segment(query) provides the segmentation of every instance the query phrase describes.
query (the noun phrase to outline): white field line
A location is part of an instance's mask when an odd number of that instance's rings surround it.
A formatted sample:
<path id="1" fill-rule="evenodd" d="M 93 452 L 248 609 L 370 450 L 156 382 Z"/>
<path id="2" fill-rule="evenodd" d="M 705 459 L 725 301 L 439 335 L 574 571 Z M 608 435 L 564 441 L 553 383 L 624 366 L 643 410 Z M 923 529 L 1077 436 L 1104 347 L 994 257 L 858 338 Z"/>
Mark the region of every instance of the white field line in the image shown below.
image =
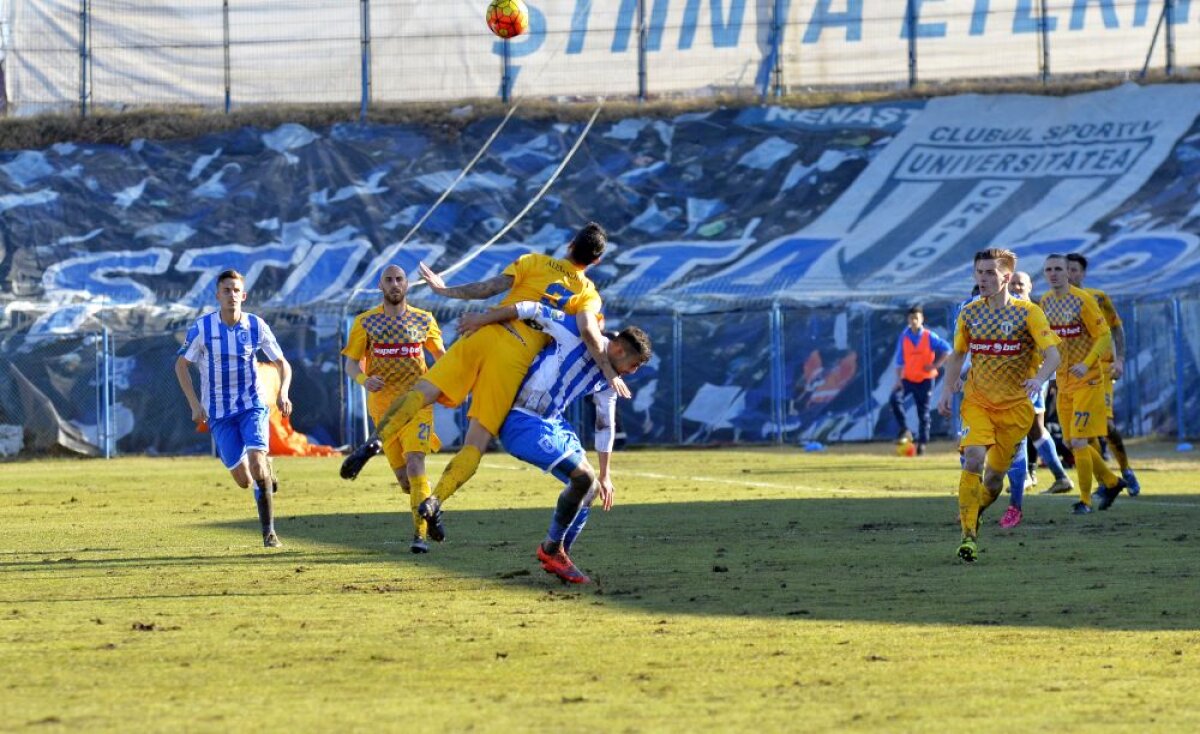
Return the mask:
<path id="1" fill-rule="evenodd" d="M 735 477 L 722 478 L 718 477 L 668 474 L 655 472 L 620 470 L 615 476 L 620 477 L 624 476 L 670 480 L 682 482 L 701 482 L 726 484 L 773 489 L 794 490 L 821 493 L 855 492 L 860 493 L 878 493 L 879 489 L 816 487 L 805 485 L 743 480 Z M 1144 499 L 1140 497 L 1134 498 L 1123 497 L 1121 504 L 1148 505 L 1200 509 L 1200 503 L 1150 499 Z M 496 465 L 490 465 L 488 467 L 513 471 L 536 471 L 534 467 Z M 912 489 L 896 490 L 889 490 L 889 494 L 901 493 L 926 494 L 930 490 L 922 489 Z M 1040 496 L 1035 492 L 1026 491 L 1026 499 Z M 946 492 L 952 495 L 954 488 L 947 485 Z"/>

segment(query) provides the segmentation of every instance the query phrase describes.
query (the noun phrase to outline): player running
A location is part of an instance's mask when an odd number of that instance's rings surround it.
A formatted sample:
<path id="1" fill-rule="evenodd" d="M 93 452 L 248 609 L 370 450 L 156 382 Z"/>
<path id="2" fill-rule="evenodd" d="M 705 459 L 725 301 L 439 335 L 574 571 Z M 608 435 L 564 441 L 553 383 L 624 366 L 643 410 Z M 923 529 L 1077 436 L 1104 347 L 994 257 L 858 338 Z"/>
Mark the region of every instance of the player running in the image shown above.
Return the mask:
<path id="1" fill-rule="evenodd" d="M 1072 506 L 1074 514 L 1086 514 L 1092 512 L 1091 489 L 1094 476 L 1102 486 L 1097 490 L 1098 508 L 1106 511 L 1126 484 L 1109 469 L 1096 449 L 1089 445 L 1089 439 L 1101 437 L 1106 433 L 1104 373 L 1099 361 L 1111 344 L 1111 333 L 1095 299 L 1083 289 L 1070 285 L 1066 255 L 1052 254 L 1045 259 L 1044 273 L 1051 288 L 1042 298 L 1040 303 L 1053 329 L 1064 342 L 1064 356 L 1057 373 L 1057 410 L 1064 439 L 1072 449 L 1081 499 Z"/>
<path id="2" fill-rule="evenodd" d="M 445 352 L 439 326 L 432 313 L 409 305 L 407 301 L 408 281 L 404 270 L 393 263 L 381 272 L 379 287 L 383 297 L 382 303 L 358 315 L 352 325 L 343 353 L 347 374 L 368 391 L 368 412 L 377 424 L 394 399 L 406 393 L 427 370 L 425 351 L 437 361 Z M 428 553 L 427 524 L 416 509 L 431 493 L 425 466 L 425 456 L 440 449 L 440 442 L 434 430 L 432 406 L 426 406 L 381 448 L 403 491 L 409 495 L 415 533 L 409 549 L 414 553 Z"/>
<path id="3" fill-rule="evenodd" d="M 1102 357 L 1101 366 L 1105 373 L 1102 381 L 1105 391 L 1107 441 L 1118 463 L 1129 494 L 1134 497 L 1140 493 L 1140 485 L 1130 465 L 1122 436 L 1117 427 L 1114 418 L 1114 398 L 1113 381 L 1121 378 L 1124 372 L 1126 351 L 1123 323 L 1111 300 L 1103 290 L 1083 286 L 1088 266 L 1088 259 L 1080 253 L 1071 253 L 1066 256 L 1068 278 L 1071 284 L 1088 292 L 1095 298 L 1112 334 L 1112 348 Z"/>
<path id="4" fill-rule="evenodd" d="M 177 380 L 190 407 L 193 421 L 211 431 L 220 459 L 242 489 L 253 487 L 265 547 L 276 548 L 282 546 L 274 527 L 273 497 L 275 485 L 268 459 L 268 410 L 259 396 L 255 354 L 260 350 L 279 368 L 280 389 L 277 403 L 282 416 L 289 416 L 293 410 L 289 395 L 292 372 L 269 326 L 259 316 L 241 311 L 247 295 L 243 276 L 235 270 L 225 270 L 218 275 L 216 296 L 220 309 L 200 316 L 188 330 L 175 364 Z M 196 396 L 189 368 L 190 364 L 197 364 L 201 379 L 200 398 Z"/>
<path id="5" fill-rule="evenodd" d="M 431 496 L 418 506 L 419 514 L 428 521 L 428 537 L 439 542 L 445 538 L 440 505 L 474 474 L 490 441 L 497 435 L 533 358 L 549 343 L 550 337 L 522 321 L 491 324 L 455 342 L 441 359 L 403 396 L 397 399 L 377 423 L 376 435 L 349 455 L 342 464 L 341 477 L 353 480 L 368 461 L 423 408 L 436 401 L 453 408 L 472 395 L 468 427 L 462 448 L 448 464 Z M 630 393 L 603 353 L 597 317 L 602 303 L 598 292 L 584 271 L 600 259 L 608 240 L 601 225 L 591 222 L 584 226 L 571 241 L 565 260 L 538 254 L 526 254 L 509 265 L 501 275 L 486 281 L 448 288 L 439 276 L 422 264 L 420 271 L 434 292 L 445 297 L 470 300 L 485 299 L 508 291 L 500 306 L 526 301 L 544 302 L 576 318 L 585 346 L 619 396 L 628 397 Z"/>
<path id="6" fill-rule="evenodd" d="M 586 583 L 591 580 L 574 565 L 568 553 L 586 523 L 592 502 L 598 495 L 604 510 L 611 509 L 615 492 L 609 472 L 614 440 L 617 395 L 583 344 L 577 324 L 560 311 L 532 302 L 522 302 L 480 314 L 465 314 L 460 320 L 460 330 L 468 333 L 489 324 L 517 319 L 533 321 L 555 340 L 537 356 L 498 435 L 508 453 L 553 475 L 566 485 L 561 492 L 546 536 L 535 552 L 544 570 L 570 583 Z M 611 338 L 604 336 L 601 344 L 613 368 L 622 376 L 632 374 L 651 357 L 652 346 L 649 337 L 639 328 L 630 326 Z M 596 405 L 595 446 L 599 459 L 599 474 L 591 467 L 576 432 L 564 418 L 565 409 L 577 398 L 591 394 Z"/>
<path id="7" fill-rule="evenodd" d="M 1033 421 L 1032 398 L 1059 365 L 1058 338 L 1052 331 L 1041 308 L 1031 302 L 1013 298 L 1007 289 L 1016 267 L 1016 255 L 1008 250 L 989 248 L 974 254 L 974 276 L 981 298 L 965 305 L 958 314 L 952 352 L 945 365 L 946 374 L 958 375 L 969 352 L 972 360 L 971 375 L 966 384 L 961 409 L 962 427 L 960 445 L 965 459 L 959 482 L 959 511 L 962 534 L 957 556 L 965 562 L 977 561 L 979 514 L 998 498 L 1018 441 L 1023 441 Z M 937 405 L 940 415 L 950 417 L 954 391 L 950 380 L 945 380 Z M 1034 371 L 1038 358 L 1037 350 L 1041 351 L 1041 367 Z"/>

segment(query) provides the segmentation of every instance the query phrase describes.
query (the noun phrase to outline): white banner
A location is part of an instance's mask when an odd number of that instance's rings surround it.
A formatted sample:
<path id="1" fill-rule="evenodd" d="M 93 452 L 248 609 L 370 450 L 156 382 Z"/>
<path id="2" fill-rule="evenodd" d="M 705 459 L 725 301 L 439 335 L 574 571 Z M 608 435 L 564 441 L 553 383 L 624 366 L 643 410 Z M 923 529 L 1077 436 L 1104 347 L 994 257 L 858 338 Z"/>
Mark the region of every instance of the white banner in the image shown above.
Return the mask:
<path id="1" fill-rule="evenodd" d="M 915 36 L 917 76 L 920 81 L 1036 76 L 1043 60 L 1041 25 L 1046 26 L 1051 74 L 1139 71 L 1147 58 L 1166 0 L 1048 0 L 1046 18 L 1040 18 L 1041 0 L 914 0 L 915 23 L 908 22 L 904 0 L 533 0 L 530 33 L 508 44 L 508 82 L 518 96 L 655 94 L 711 90 L 749 92 L 769 90 L 776 72 L 787 90 L 872 83 L 905 84 L 909 77 L 909 34 Z M 363 58 L 369 53 L 370 96 L 377 103 L 499 96 L 504 77 L 504 44 L 486 31 L 486 0 L 373 0 L 369 3 L 280 0 L 272 3 L 228 4 L 229 93 L 233 104 L 357 102 L 364 93 Z M 79 0 L 11 0 L 3 5 L 5 69 L 10 103 L 21 114 L 79 105 L 82 88 L 95 104 L 114 106 L 153 104 L 221 105 L 225 94 L 225 21 L 221 3 L 204 0 L 154 0 L 90 3 L 89 24 L 82 23 Z M 1200 0 L 1175 0 L 1175 61 L 1180 68 L 1200 64 Z M 1150 62 L 1158 69 L 1165 65 L 1166 32 L 1160 33 Z M 639 39 L 644 22 L 645 62 L 639 65 Z"/>

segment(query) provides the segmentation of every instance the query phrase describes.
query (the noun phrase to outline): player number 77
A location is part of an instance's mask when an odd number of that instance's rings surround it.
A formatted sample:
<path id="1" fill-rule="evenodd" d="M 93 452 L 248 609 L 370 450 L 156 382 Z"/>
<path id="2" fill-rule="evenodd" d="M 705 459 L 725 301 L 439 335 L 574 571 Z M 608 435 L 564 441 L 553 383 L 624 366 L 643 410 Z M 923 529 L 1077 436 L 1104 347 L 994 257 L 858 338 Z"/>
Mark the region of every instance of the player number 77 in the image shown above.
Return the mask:
<path id="1" fill-rule="evenodd" d="M 1087 424 L 1090 418 L 1090 412 L 1075 411 L 1074 416 L 1074 423 L 1075 427 L 1080 428 L 1086 427 Z"/>

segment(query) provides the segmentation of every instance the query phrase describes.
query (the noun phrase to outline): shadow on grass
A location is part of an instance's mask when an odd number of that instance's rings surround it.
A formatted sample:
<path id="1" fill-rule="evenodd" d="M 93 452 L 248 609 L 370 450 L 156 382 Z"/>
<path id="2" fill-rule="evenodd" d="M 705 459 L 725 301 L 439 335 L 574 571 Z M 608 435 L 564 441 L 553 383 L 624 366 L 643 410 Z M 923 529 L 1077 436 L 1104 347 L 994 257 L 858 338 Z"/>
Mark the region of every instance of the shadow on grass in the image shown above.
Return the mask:
<path id="1" fill-rule="evenodd" d="M 980 562 L 969 566 L 955 560 L 959 533 L 952 498 L 799 499 L 628 505 L 594 516 L 572 555 L 596 583 L 568 591 L 649 612 L 915 623 L 1150 629 L 1197 629 L 1200 619 L 1193 597 L 1200 563 L 1192 504 L 1200 509 L 1200 497 L 1173 497 L 1168 505 L 1145 500 L 1122 500 L 1110 511 L 1077 518 L 1069 514 L 1070 498 L 1033 496 L 1026 499 L 1026 522 L 1013 531 L 998 529 L 999 505 L 984 515 Z M 460 511 L 446 511 L 449 540 L 422 557 L 408 554 L 409 516 L 395 512 L 299 516 L 279 524 L 284 542 L 332 544 L 359 551 L 376 563 L 384 553 L 399 565 L 441 569 L 450 574 L 538 592 L 565 588 L 541 570 L 532 556 L 550 515 L 551 509 Z"/>

